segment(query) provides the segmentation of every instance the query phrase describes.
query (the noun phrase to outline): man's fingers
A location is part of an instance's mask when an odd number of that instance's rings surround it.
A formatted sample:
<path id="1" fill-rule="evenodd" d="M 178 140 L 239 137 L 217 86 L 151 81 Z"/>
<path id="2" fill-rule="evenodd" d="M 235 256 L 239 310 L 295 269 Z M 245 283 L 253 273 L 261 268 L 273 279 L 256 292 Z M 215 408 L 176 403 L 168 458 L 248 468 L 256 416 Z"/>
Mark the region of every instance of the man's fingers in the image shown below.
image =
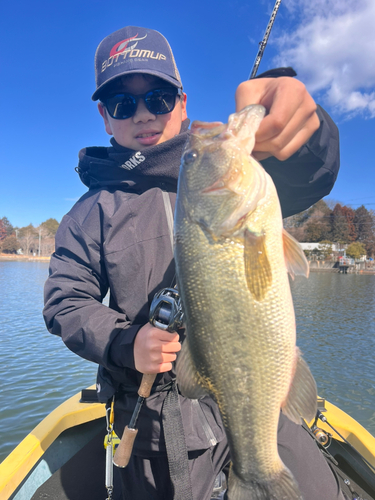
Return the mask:
<path id="1" fill-rule="evenodd" d="M 164 363 L 160 365 L 159 365 L 157 373 L 162 373 L 167 372 L 171 370 L 172 370 L 172 363 Z"/>
<path id="2" fill-rule="evenodd" d="M 237 111 L 250 104 L 261 104 L 267 109 L 267 114 L 261 123 L 256 135 L 256 141 L 254 149 L 254 157 L 261 160 L 273 155 L 280 160 L 286 160 L 308 141 L 314 132 L 318 129 L 320 124 L 316 111 L 316 104 L 304 85 L 300 81 L 286 77 L 281 77 L 276 79 L 267 79 L 251 80 L 240 84 L 236 91 L 236 107 Z"/>
<path id="3" fill-rule="evenodd" d="M 178 356 L 174 353 L 162 353 L 162 363 L 171 362 L 175 361 L 177 357 Z"/>
<path id="4" fill-rule="evenodd" d="M 154 328 L 152 333 L 154 338 L 160 341 L 167 342 L 178 342 L 179 338 L 179 337 L 178 333 L 174 332 L 173 333 L 163 330 L 156 328 Z"/>
<path id="5" fill-rule="evenodd" d="M 276 138 L 283 134 L 291 139 L 293 135 L 293 132 L 297 132 L 305 126 L 309 122 L 316 112 L 316 104 L 306 91 L 303 96 L 295 97 L 293 101 L 280 99 L 271 106 L 269 113 L 262 121 L 256 135 L 256 139 L 259 143 Z"/>
<path id="6" fill-rule="evenodd" d="M 272 155 L 281 160 L 285 160 L 306 143 L 311 136 L 319 127 L 320 123 L 317 115 L 314 111 L 306 120 L 306 114 L 304 110 L 297 110 L 297 111 L 288 123 L 284 127 L 281 132 L 269 140 L 259 141 L 258 136 L 257 137 L 257 141 L 254 149 L 254 153 L 267 153 Z M 264 122 L 268 118 L 273 119 L 269 116 L 264 119 Z"/>
<path id="7" fill-rule="evenodd" d="M 161 352 L 165 353 L 169 353 L 174 352 L 172 353 L 179 352 L 181 349 L 181 344 L 178 342 L 167 342 L 169 343 L 165 343 L 162 345 Z"/>
<path id="8" fill-rule="evenodd" d="M 160 353 L 153 361 L 150 365 L 151 374 L 152 373 L 163 373 L 172 369 L 172 364 L 175 360 L 176 362 L 177 355 L 174 353 Z"/>

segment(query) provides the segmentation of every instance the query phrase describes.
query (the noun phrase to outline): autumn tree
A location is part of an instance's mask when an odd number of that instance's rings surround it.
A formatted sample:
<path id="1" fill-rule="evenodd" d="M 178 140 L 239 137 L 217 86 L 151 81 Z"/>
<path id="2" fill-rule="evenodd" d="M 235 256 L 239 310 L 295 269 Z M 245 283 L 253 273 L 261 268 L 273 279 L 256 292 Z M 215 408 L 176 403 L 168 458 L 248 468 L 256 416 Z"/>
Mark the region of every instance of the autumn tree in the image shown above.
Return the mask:
<path id="1" fill-rule="evenodd" d="M 306 224 L 305 226 L 306 242 L 319 242 L 325 240 L 330 240 L 331 234 L 330 220 L 320 213 L 315 213 L 311 218 Z"/>
<path id="2" fill-rule="evenodd" d="M 319 242 L 325 240 L 330 240 L 331 236 L 331 232 L 330 217 L 332 212 L 324 201 L 320 200 L 310 208 L 310 217 L 304 226 L 306 238 L 306 242 Z"/>
<path id="3" fill-rule="evenodd" d="M 24 254 L 28 255 L 31 251 L 35 251 L 35 249 L 36 245 L 35 245 L 38 234 L 36 231 L 35 227 L 30 223 L 29 225 L 19 229 L 19 240 Z"/>
<path id="4" fill-rule="evenodd" d="M 49 226 L 48 224 L 43 223 L 36 228 L 37 233 L 38 237 L 38 255 L 46 256 L 50 255 L 54 252 L 55 248 L 55 239 L 54 234 L 55 230 L 54 225 Z"/>
<path id="5" fill-rule="evenodd" d="M 59 224 L 57 220 L 53 218 L 49 218 L 51 219 L 47 219 L 45 222 L 41 223 L 41 225 L 46 231 L 49 237 L 50 236 L 55 236 L 56 233 L 59 226 Z"/>
<path id="6" fill-rule="evenodd" d="M 20 245 L 15 235 L 10 235 L 1 241 L 1 251 L 4 253 L 11 254 L 15 254 L 20 247 Z"/>
<path id="7" fill-rule="evenodd" d="M 7 217 L 3 217 L 1 220 L 6 228 L 7 236 L 9 236 L 13 234 L 15 230 L 13 226 L 9 221 Z"/>
<path id="8" fill-rule="evenodd" d="M 342 209 L 342 213 L 346 221 L 347 227 L 348 237 L 348 241 L 350 242 L 354 242 L 357 238 L 357 232 L 355 224 L 355 212 L 352 208 L 347 206 L 343 206 Z"/>
<path id="9" fill-rule="evenodd" d="M 347 243 L 350 241 L 349 230 L 347 222 L 345 215 L 345 211 L 341 205 L 341 204 L 337 203 L 334 208 L 331 215 L 332 241 L 336 242 L 340 242 Z"/>
<path id="10" fill-rule="evenodd" d="M 329 219 L 331 211 L 324 200 L 320 200 L 308 209 L 300 213 L 284 219 L 284 226 L 291 235 L 295 237 L 298 241 L 315 242 L 330 238 L 330 219 Z"/>
<path id="11" fill-rule="evenodd" d="M 289 231 L 292 228 L 297 228 L 302 227 L 305 222 L 309 219 L 310 215 L 310 209 L 304 211 L 288 217 L 283 220 L 284 227 Z"/>
<path id="12" fill-rule="evenodd" d="M 327 203 L 322 199 L 317 202 L 311 207 L 313 210 L 312 214 L 313 213 L 318 211 L 320 212 L 325 216 L 330 216 L 330 215 L 332 211 L 329 207 Z"/>
<path id="13" fill-rule="evenodd" d="M 2 219 L 0 219 L 0 242 L 4 240 L 6 238 L 7 234 L 6 228 L 4 223 Z"/>
<path id="14" fill-rule="evenodd" d="M 367 251 L 367 255 L 373 257 L 375 256 L 375 211 L 373 210 L 369 210 L 369 212 L 372 222 L 372 236 L 366 247 Z"/>
<path id="15" fill-rule="evenodd" d="M 369 211 L 363 205 L 355 210 L 355 217 L 354 222 L 356 227 L 357 233 L 357 241 L 363 244 L 366 250 L 366 255 L 373 256 L 375 253 L 375 223 L 374 219 Z"/>

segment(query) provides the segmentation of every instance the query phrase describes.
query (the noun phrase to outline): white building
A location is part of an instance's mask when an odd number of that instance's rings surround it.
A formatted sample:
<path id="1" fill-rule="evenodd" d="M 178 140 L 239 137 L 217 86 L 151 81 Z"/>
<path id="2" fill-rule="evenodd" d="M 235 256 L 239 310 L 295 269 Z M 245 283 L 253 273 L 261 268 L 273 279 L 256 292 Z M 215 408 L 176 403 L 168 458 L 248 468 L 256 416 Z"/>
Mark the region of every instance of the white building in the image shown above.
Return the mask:
<path id="1" fill-rule="evenodd" d="M 303 250 L 307 250 L 311 251 L 315 249 L 319 249 L 317 250 L 323 249 L 321 248 L 327 244 L 325 244 L 320 242 L 308 243 L 302 243 L 299 243 L 301 246 Z M 331 244 L 332 250 L 332 252 L 336 252 L 343 251 L 347 248 L 348 245 L 340 245 L 333 243 Z"/>

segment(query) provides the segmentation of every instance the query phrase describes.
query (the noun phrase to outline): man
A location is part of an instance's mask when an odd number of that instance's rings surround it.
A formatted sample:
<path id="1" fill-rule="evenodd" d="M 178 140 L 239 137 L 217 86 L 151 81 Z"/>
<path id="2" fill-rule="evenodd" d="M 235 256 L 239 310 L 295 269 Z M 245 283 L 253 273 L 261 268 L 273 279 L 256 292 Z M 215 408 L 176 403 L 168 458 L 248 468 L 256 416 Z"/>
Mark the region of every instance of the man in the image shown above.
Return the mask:
<path id="1" fill-rule="evenodd" d="M 183 332 L 167 333 L 148 323 L 149 307 L 155 292 L 174 283 L 174 266 L 167 215 L 168 203 L 174 208 L 180 159 L 188 135 L 187 100 L 170 46 L 161 33 L 145 28 L 128 26 L 106 37 L 98 47 L 95 58 L 96 84 L 93 100 L 100 100 L 98 108 L 106 130 L 113 137 L 109 148 L 100 147 L 81 150 L 78 173 L 89 190 L 63 219 L 56 236 L 56 251 L 51 260 L 50 275 L 46 283 L 44 315 L 48 329 L 61 337 L 68 347 L 82 357 L 98 363 L 98 397 L 103 403 L 115 396 L 115 430 L 120 437 L 134 410 L 139 386 L 143 372 L 157 374 L 153 392 L 144 405 L 139 415 L 137 436 L 129 465 L 121 471 L 123 498 L 172 500 L 176 484 L 171 485 L 163 421 L 163 406 L 170 393 L 174 378 L 174 363 L 180 350 Z M 292 215 L 312 205 L 331 190 L 339 167 L 337 129 L 327 114 L 315 104 L 302 83 L 289 77 L 262 78 L 242 83 L 236 91 L 236 110 L 253 103 L 263 104 L 268 111 L 258 131 L 254 154 L 273 178 L 278 191 L 284 216 Z M 219 412 L 213 400 L 205 398 L 197 405 L 180 395 L 179 400 L 188 455 L 193 498 L 197 500 L 209 499 L 216 476 L 230 460 L 229 452 Z M 303 430 L 285 418 L 280 419 L 279 448 L 282 458 L 295 475 L 305 499 L 309 500 L 318 496 L 329 499 L 342 498 L 334 476 L 315 445 Z M 109 308 L 101 303 L 109 289 L 110 293 Z M 314 483 L 318 473 L 319 484 Z"/>

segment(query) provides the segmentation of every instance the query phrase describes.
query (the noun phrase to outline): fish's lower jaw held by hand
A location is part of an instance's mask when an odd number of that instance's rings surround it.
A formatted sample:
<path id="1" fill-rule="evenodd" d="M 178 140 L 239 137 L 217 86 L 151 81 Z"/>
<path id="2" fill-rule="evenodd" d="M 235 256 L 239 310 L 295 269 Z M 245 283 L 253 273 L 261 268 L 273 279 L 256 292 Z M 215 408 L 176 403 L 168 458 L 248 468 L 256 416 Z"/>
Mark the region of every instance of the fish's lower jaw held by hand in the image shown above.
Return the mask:
<path id="1" fill-rule="evenodd" d="M 283 468 L 278 474 L 266 480 L 259 481 L 257 478 L 246 482 L 239 478 L 232 470 L 229 477 L 228 492 L 228 500 L 303 500 L 297 484 L 291 473 L 287 468 Z"/>

